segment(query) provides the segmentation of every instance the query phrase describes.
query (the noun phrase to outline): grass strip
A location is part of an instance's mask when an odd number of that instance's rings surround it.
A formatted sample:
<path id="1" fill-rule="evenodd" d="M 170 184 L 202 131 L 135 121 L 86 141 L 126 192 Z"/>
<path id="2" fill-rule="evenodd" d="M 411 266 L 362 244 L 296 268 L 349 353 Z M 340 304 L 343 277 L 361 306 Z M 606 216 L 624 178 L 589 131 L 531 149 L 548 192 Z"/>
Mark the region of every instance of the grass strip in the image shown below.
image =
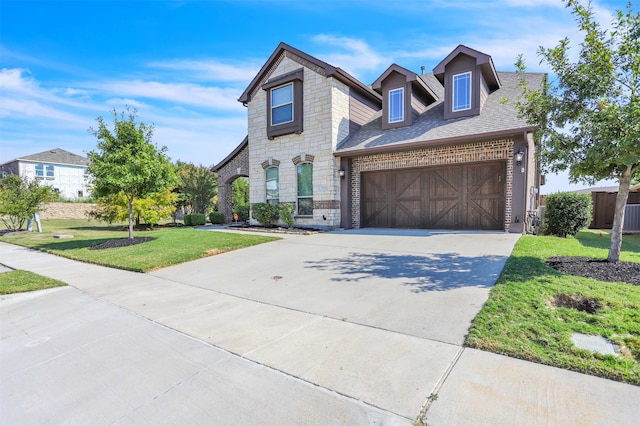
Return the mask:
<path id="1" fill-rule="evenodd" d="M 43 233 L 27 232 L 11 233 L 0 237 L 1 241 L 35 249 L 72 259 L 95 264 L 139 272 L 147 272 L 161 268 L 209 256 L 276 240 L 280 238 L 258 235 L 196 230 L 190 227 L 165 227 L 150 231 L 134 231 L 134 237 L 154 237 L 152 241 L 125 247 L 120 247 L 101 250 L 90 250 L 90 248 L 110 240 L 128 237 L 125 225 L 106 225 L 81 219 L 79 220 L 43 220 Z M 54 235 L 72 235 L 74 238 L 55 239 Z"/>
<path id="2" fill-rule="evenodd" d="M 14 270 L 0 273 L 0 294 L 4 295 L 9 294 L 19 293 L 58 287 L 67 285 L 63 282 L 42 276 L 28 271 L 20 270 Z"/>
<path id="3" fill-rule="evenodd" d="M 640 385 L 640 287 L 626 283 L 610 283 L 558 273 L 546 264 L 546 259 L 553 256 L 585 256 L 605 259 L 610 240 L 608 232 L 592 231 L 583 231 L 574 238 L 523 236 L 516 245 L 486 303 L 475 319 L 466 340 L 468 346 L 514 357 L 633 384 Z M 570 339 L 574 332 L 602 336 L 616 343 L 620 349 L 620 356 L 604 355 L 577 348 Z M 562 299 L 564 295 L 595 299 L 602 307 L 592 314 L 572 308 L 560 306 L 556 302 Z M 640 235 L 625 235 L 621 260 L 640 263 Z"/>

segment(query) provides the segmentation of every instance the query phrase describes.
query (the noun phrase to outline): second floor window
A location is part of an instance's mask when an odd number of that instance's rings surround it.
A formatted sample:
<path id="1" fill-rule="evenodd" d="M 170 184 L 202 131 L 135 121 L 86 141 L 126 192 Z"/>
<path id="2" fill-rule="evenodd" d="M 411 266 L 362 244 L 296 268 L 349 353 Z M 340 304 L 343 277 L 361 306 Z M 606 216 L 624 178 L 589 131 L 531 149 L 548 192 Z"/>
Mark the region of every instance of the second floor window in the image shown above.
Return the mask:
<path id="1" fill-rule="evenodd" d="M 36 177 L 45 178 L 43 177 L 50 178 L 54 178 L 54 166 L 52 165 L 48 165 L 39 163 L 35 165 L 35 173 Z"/>
<path id="2" fill-rule="evenodd" d="M 404 88 L 397 88 L 399 89 L 389 90 L 389 123 L 400 122 L 404 120 Z"/>
<path id="3" fill-rule="evenodd" d="M 294 113 L 293 106 L 293 82 L 273 89 L 271 89 L 271 115 L 272 121 L 271 125 L 277 125 L 292 122 L 294 118 L 293 113 Z"/>
<path id="4" fill-rule="evenodd" d="M 453 112 L 471 109 L 471 72 L 466 72 L 464 73 L 453 75 L 453 101 L 452 110 Z"/>

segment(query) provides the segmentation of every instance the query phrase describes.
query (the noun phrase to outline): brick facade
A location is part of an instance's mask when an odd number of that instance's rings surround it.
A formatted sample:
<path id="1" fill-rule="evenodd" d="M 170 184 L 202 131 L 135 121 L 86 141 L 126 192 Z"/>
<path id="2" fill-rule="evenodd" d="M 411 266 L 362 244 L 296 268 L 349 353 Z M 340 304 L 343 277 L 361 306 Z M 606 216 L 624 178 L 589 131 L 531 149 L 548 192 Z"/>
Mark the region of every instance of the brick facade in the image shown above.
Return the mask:
<path id="1" fill-rule="evenodd" d="M 248 177 L 249 165 L 249 149 L 247 145 L 225 164 L 217 171 L 218 175 L 218 209 L 224 216 L 225 223 L 229 223 L 233 220 L 232 203 L 232 198 L 233 192 L 232 185 L 235 180 L 240 177 Z"/>
<path id="2" fill-rule="evenodd" d="M 419 149 L 407 151 L 368 155 L 356 157 L 352 160 L 351 188 L 352 227 L 360 229 L 361 211 L 361 173 L 363 172 L 446 165 L 451 164 L 459 164 L 500 160 L 506 161 L 505 208 L 504 228 L 508 233 L 512 217 L 513 165 L 514 141 L 510 139 L 500 140 Z"/>

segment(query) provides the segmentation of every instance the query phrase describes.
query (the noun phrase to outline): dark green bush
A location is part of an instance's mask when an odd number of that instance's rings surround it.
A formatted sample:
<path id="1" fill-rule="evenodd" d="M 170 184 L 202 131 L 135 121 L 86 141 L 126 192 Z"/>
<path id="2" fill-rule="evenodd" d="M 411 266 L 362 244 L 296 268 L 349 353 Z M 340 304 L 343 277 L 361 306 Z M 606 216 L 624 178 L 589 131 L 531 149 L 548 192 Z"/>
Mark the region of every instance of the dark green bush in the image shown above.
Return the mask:
<path id="1" fill-rule="evenodd" d="M 240 206 L 236 207 L 235 212 L 238 216 L 238 220 L 241 221 L 245 222 L 249 220 L 249 206 Z"/>
<path id="2" fill-rule="evenodd" d="M 224 222 L 224 214 L 220 212 L 211 212 L 209 215 L 209 221 L 213 224 L 223 224 Z"/>
<path id="3" fill-rule="evenodd" d="M 591 220 L 592 202 L 590 194 L 579 194 L 572 192 L 561 192 L 549 195 L 545 199 L 546 208 L 542 228 L 543 233 L 547 235 L 554 235 L 560 237 L 565 237 L 568 235 L 574 235 L 587 226 Z"/>
<path id="4" fill-rule="evenodd" d="M 196 226 L 205 225 L 206 223 L 206 218 L 205 214 L 186 214 L 183 219 L 186 226 Z"/>
<path id="5" fill-rule="evenodd" d="M 282 203 L 278 205 L 278 210 L 280 218 L 282 219 L 289 228 L 293 226 L 294 222 L 292 214 L 293 214 L 294 206 L 290 203 Z"/>
<path id="6" fill-rule="evenodd" d="M 279 218 L 279 209 L 278 205 L 273 205 L 266 203 L 254 203 L 252 211 L 253 218 L 257 220 L 260 224 L 266 227 L 272 227 L 276 223 Z"/>

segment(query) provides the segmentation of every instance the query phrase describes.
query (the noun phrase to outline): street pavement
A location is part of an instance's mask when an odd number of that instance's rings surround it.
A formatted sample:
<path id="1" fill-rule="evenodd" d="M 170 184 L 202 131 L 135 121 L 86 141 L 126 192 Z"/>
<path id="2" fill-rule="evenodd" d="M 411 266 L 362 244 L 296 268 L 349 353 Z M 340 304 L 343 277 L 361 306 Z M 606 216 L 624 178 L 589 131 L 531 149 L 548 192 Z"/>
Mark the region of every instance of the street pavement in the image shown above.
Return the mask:
<path id="1" fill-rule="evenodd" d="M 66 282 L 70 287 L 0 298 L 1 331 L 0 366 L 0 424 L 265 424 L 380 425 L 411 424 L 424 408 L 429 425 L 572 424 L 635 424 L 639 414 L 640 388 L 462 347 L 470 322 L 484 303 L 518 237 L 512 234 L 473 232 L 381 231 L 363 230 L 296 236 L 143 274 L 90 265 L 6 244 L 0 244 L 0 263 L 12 268 L 28 270 Z"/>

